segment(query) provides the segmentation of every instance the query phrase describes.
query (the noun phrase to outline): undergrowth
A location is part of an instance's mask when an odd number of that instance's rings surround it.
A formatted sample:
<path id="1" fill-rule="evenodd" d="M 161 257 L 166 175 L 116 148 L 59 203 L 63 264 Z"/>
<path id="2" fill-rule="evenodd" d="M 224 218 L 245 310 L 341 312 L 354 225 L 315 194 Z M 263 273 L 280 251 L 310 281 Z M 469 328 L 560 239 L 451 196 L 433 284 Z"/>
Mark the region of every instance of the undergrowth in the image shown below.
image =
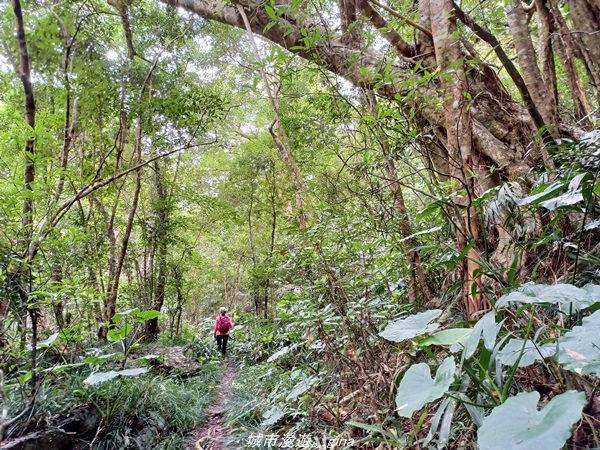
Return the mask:
<path id="1" fill-rule="evenodd" d="M 69 443 L 68 448 L 92 448 L 100 450 L 135 449 L 179 450 L 183 447 L 186 435 L 205 419 L 207 407 L 214 401 L 223 369 L 223 365 L 212 343 L 206 338 L 192 340 L 179 338 L 177 342 L 180 346 L 165 346 L 174 343 L 164 339 L 149 345 L 133 345 L 127 366 L 139 367 L 140 373 L 133 376 L 121 376 L 98 381 L 92 377 L 121 371 L 121 355 L 111 352 L 115 344 L 89 347 L 79 345 L 76 353 L 70 353 L 67 347 L 61 348 L 60 355 L 54 346 L 44 352 L 44 366 L 38 367 L 43 377 L 33 410 L 28 421 L 18 421 L 6 431 L 5 437 L 9 439 L 27 435 L 37 430 L 77 433 L 77 442 Z M 4 404 L 10 417 L 23 410 L 26 400 L 28 371 L 13 370 L 6 376 Z M 163 358 L 152 353 L 172 355 L 176 365 L 168 366 Z M 150 363 L 148 369 L 142 366 Z"/>
<path id="2" fill-rule="evenodd" d="M 108 399 L 118 400 L 120 406 L 111 416 L 104 419 L 105 427 L 101 437 L 95 440 L 94 448 L 110 450 L 117 448 L 123 449 L 132 448 L 181 449 L 186 434 L 204 420 L 207 406 L 212 402 L 219 377 L 220 367 L 211 364 L 204 367 L 197 376 L 183 380 L 168 376 L 147 376 L 134 379 L 123 379 L 122 384 L 116 383 L 100 387 L 98 394 L 102 406 L 106 406 Z"/>
<path id="3" fill-rule="evenodd" d="M 309 436 L 314 445 L 337 449 L 424 448 L 496 449 L 501 447 L 494 430 L 499 429 L 506 438 L 505 448 L 514 448 L 515 442 L 542 442 L 545 449 L 577 449 L 598 447 L 597 384 L 591 374 L 600 373 L 600 353 L 593 337 L 600 328 L 600 287 L 591 284 L 580 288 L 566 284 L 548 285 L 528 284 L 494 300 L 495 308 L 474 322 L 449 321 L 442 310 L 437 309 L 391 319 L 379 313 L 379 320 L 370 322 L 355 311 L 346 311 L 369 327 L 376 326 L 380 332 L 369 332 L 361 342 L 344 323 L 345 318 L 325 309 L 312 317 L 289 314 L 270 324 L 247 323 L 244 329 L 244 345 L 238 346 L 243 362 L 227 418 L 236 431 L 231 437 L 231 448 L 267 448 Z M 522 411 L 529 411 L 531 427 L 527 428 Z M 366 347 L 370 339 L 379 341 L 376 346 Z M 258 353 L 245 352 L 254 346 Z"/>

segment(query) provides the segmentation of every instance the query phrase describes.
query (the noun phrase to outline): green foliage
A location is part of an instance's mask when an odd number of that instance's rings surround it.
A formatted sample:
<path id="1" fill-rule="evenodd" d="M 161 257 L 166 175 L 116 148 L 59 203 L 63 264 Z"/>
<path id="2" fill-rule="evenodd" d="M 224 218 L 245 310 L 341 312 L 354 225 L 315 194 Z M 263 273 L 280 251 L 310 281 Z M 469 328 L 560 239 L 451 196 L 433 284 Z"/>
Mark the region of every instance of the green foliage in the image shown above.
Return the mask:
<path id="1" fill-rule="evenodd" d="M 213 336 L 210 334 L 203 337 L 199 337 L 194 339 L 184 347 L 186 351 L 194 355 L 195 357 L 200 363 L 204 363 L 210 361 L 219 356 Z M 229 345 L 230 350 L 233 345 Z M 233 341 L 230 343 L 233 344 Z"/>
<path id="2" fill-rule="evenodd" d="M 417 336 L 430 333 L 434 331 L 438 328 L 439 324 L 430 324 L 430 322 L 438 317 L 443 312 L 440 310 L 430 310 L 425 312 L 416 314 L 403 319 L 400 319 L 389 324 L 386 327 L 379 335 L 384 338 L 395 342 L 399 342 L 416 337 Z"/>
<path id="3" fill-rule="evenodd" d="M 312 368 L 306 364 L 312 352 L 308 345 L 302 342 L 301 336 L 287 331 L 285 326 L 274 327 L 272 323 L 268 325 L 246 321 L 236 325 L 231 346 L 232 354 L 246 362 L 239 367 L 238 381 L 228 417 L 233 425 L 238 425 L 250 430 L 257 430 L 273 427 L 282 421 L 292 420 L 302 422 L 302 418 L 307 415 L 306 408 L 322 380 L 323 371 L 317 376 Z M 247 434 L 243 433 L 233 438 L 236 442 L 241 443 Z M 264 362 L 257 363 L 257 357 Z"/>
<path id="4" fill-rule="evenodd" d="M 583 318 L 581 325 L 574 327 L 558 340 L 558 362 L 567 369 L 575 372 L 579 374 L 600 374 L 600 350 L 597 344 L 597 337 L 600 330 L 600 311 L 596 311 L 590 316 Z"/>
<path id="5" fill-rule="evenodd" d="M 123 376 L 129 377 L 144 374 L 148 372 L 148 368 L 142 367 L 128 369 L 124 369 L 128 357 L 135 345 L 132 338 L 128 342 L 128 337 L 132 330 L 132 326 L 128 322 L 140 324 L 150 319 L 160 317 L 160 313 L 154 310 L 140 311 L 136 308 L 118 313 L 113 316 L 113 321 L 117 322 L 125 319 L 125 323 L 120 328 L 113 328 L 108 331 L 107 336 L 108 340 L 120 343 L 122 348 L 121 370 L 116 371 L 112 370 L 105 372 L 94 372 L 84 380 L 84 384 L 93 385 L 105 382 Z M 86 363 L 98 366 L 108 361 L 116 353 L 105 355 L 94 355 L 85 359 Z M 139 361 L 147 361 L 157 357 L 154 355 L 147 355 L 136 359 Z"/>
<path id="6" fill-rule="evenodd" d="M 393 31 L 411 41 L 415 31 L 408 21 L 384 13 L 389 25 L 378 31 L 357 20 L 347 31 L 356 34 L 357 44 L 343 63 L 374 90 L 403 92 L 370 110 L 364 90 L 354 89 L 276 46 L 260 45 L 269 79 L 278 95 L 277 122 L 256 74 L 256 62 L 240 39 L 241 33 L 155 1 L 126 2 L 131 36 L 125 36 L 124 20 L 106 1 L 24 2 L 27 36 L 34 76 L 38 125 L 33 130 L 23 124 L 23 90 L 9 63 L 0 69 L 0 362 L 7 372 L 6 389 L 13 417 L 39 391 L 43 400 L 55 396 L 53 411 L 68 410 L 74 385 L 82 403 L 93 399 L 109 428 L 98 448 L 148 447 L 150 441 L 133 435 L 147 424 L 148 436 L 172 434 L 162 448 L 181 448 L 182 437 L 173 428 L 191 426 L 180 409 L 199 409 L 213 385 L 203 378 L 198 391 L 177 379 L 146 372 L 151 354 L 134 359 L 145 322 L 158 319 L 163 332 L 158 341 L 184 345 L 205 366 L 213 367 L 215 352 L 210 315 L 222 304 L 235 307 L 236 328 L 231 337 L 231 353 L 242 364 L 242 380 L 228 416 L 240 428 L 329 429 L 337 435 L 345 422 L 389 446 L 444 445 L 462 428 L 502 421 L 512 413 L 504 405 L 524 406 L 537 413 L 538 398 L 524 401 L 524 367 L 548 383 L 596 373 L 599 357 L 592 336 L 598 332 L 595 314 L 566 330 L 598 307 L 600 290 L 582 279 L 597 276 L 598 183 L 593 150 L 593 133 L 576 142 L 546 147 L 558 165 L 556 171 L 539 166 L 516 181 L 508 167 L 490 166 L 489 182 L 496 183 L 510 172 L 511 182 L 493 187 L 477 198 L 457 187 L 434 156 L 444 140 L 443 123 L 423 125 L 424 118 L 439 116 L 438 88 L 454 75 L 424 66 L 418 57 L 399 66 L 386 56 L 374 71 L 359 52 L 377 45 L 380 31 Z M 534 281 L 560 277 L 572 263 L 573 285 L 526 285 L 495 301 L 496 309 L 476 321 L 439 331 L 464 284 L 463 263 L 476 262 L 484 282 L 473 287 L 494 301 L 499 291 L 515 288 L 526 274 Z M 305 55 L 331 50 L 328 26 L 296 28 L 290 18 L 318 13 L 323 24 L 333 18 L 331 5 L 292 1 L 287 4 L 268 2 L 263 6 L 271 21 L 265 31 L 297 32 Z M 473 18 L 504 39 L 505 8 L 493 2 L 467 3 Z M 473 212 L 485 219 L 482 234 L 457 250 L 456 235 L 463 232 L 453 218 Z M 111 288 L 118 284 L 117 311 L 130 307 L 106 324 L 109 343 L 93 343 Z M 422 267 L 436 297 L 408 303 L 412 275 Z M 476 44 L 467 61 L 455 61 L 478 76 L 497 62 Z M 23 185 L 24 142 L 34 136 L 36 178 L 30 190 Z M 272 136 L 280 125 L 285 131 L 299 172 L 292 175 Z M 19 55 L 9 6 L 0 17 L 7 55 Z M 138 152 L 145 165 L 90 193 L 87 187 L 136 167 Z M 558 67 L 560 108 L 570 107 L 563 68 Z M 473 109 L 480 125 L 498 119 L 487 105 Z M 418 21 L 418 12 L 409 1 L 389 6 Z M 34 200 L 33 224 L 23 227 L 23 202 Z M 309 225 L 300 228 L 297 208 L 304 199 Z M 564 432 L 578 415 L 574 412 L 553 425 Z M 31 315 L 45 327 L 32 344 Z M 472 34 L 460 24 L 453 37 L 470 40 Z M 562 438 L 551 434 L 539 447 L 559 445 Z M 471 107 L 478 99 L 476 91 L 462 94 Z M 146 397 L 152 396 L 176 413 L 167 413 Z M 527 129 L 513 143 L 528 146 Z M 535 142 L 524 160 L 538 158 Z M 546 417 L 555 409 L 544 394 Z M 118 279 L 114 269 L 122 256 L 123 269 Z M 510 235 L 498 242 L 498 229 Z M 425 304 L 441 308 L 419 312 Z M 179 424 L 162 426 L 171 416 Z M 143 181 L 138 198 L 136 176 Z M 556 7 L 568 17 L 565 4 Z"/>
<path id="7" fill-rule="evenodd" d="M 178 443 L 180 446 L 187 433 L 205 418 L 206 409 L 214 399 L 214 387 L 219 381 L 219 369 L 213 365 L 205 365 L 197 376 L 184 380 L 161 376 L 138 378 L 124 378 L 120 383 L 101 383 L 92 397 L 94 401 L 103 411 L 107 411 L 114 405 L 109 416 L 105 416 L 106 427 L 95 441 L 94 447 L 107 450 L 113 448 L 134 449 L 143 446 L 151 448 L 171 448 Z"/>
<path id="8" fill-rule="evenodd" d="M 567 391 L 555 397 L 538 412 L 537 406 L 540 396 L 538 392 L 523 392 L 509 399 L 503 404 L 494 409 L 484 421 L 478 432 L 478 444 L 482 450 L 490 450 L 516 447 L 531 450 L 542 448 L 550 450 L 560 450 L 571 435 L 571 426 L 579 420 L 586 402 L 586 398 L 584 392 Z"/>
<path id="9" fill-rule="evenodd" d="M 451 385 L 454 381 L 455 373 L 455 362 L 453 357 L 447 357 L 438 368 L 435 379 L 432 379 L 429 365 L 422 363 L 411 366 L 405 373 L 400 383 L 396 396 L 397 411 L 399 416 L 410 418 L 415 411 L 419 410 L 425 405 L 441 397 L 448 392 Z"/>
<path id="10" fill-rule="evenodd" d="M 262 422 L 271 419 L 275 422 L 282 416 L 277 417 L 277 412 L 279 408 L 275 405 L 271 406 L 273 389 L 276 389 L 281 380 L 282 371 L 271 366 L 261 365 L 241 366 L 238 370 L 237 383 L 228 407 L 227 418 L 228 423 L 242 431 L 234 434 L 230 437 L 230 445 L 241 448 L 251 432 L 263 432 Z"/>
<path id="11" fill-rule="evenodd" d="M 529 284 L 502 297 L 496 304 L 496 311 L 486 314 L 471 328 L 451 328 L 431 334 L 437 327 L 429 323 L 441 314 L 436 309 L 402 319 L 401 324 L 417 324 L 412 331 L 399 335 L 390 333 L 381 335 L 396 342 L 413 341 L 432 356 L 431 346 L 449 347 L 452 353 L 460 352 L 460 362 L 457 367 L 453 356 L 447 356 L 439 366 L 436 376 L 432 379 L 429 363 L 412 364 L 401 376 L 396 397 L 396 411 L 399 416 L 409 418 L 428 404 L 443 397 L 424 443 L 430 442 L 437 431 L 439 449 L 447 442 L 457 405 L 463 405 L 471 420 L 479 426 L 478 441 L 481 448 L 492 449 L 506 444 L 508 439 L 526 448 L 562 448 L 569 436 L 571 426 L 581 418 L 586 402 L 585 392 L 568 391 L 554 397 L 538 412 L 537 407 L 541 395 L 537 392 L 523 392 L 515 377 L 521 367 L 536 367 L 550 377 L 557 377 L 560 370 L 556 364 L 580 374 L 597 373 L 598 351 L 594 343 L 598 332 L 597 327 L 600 316 L 598 311 L 584 318 L 581 326 L 576 326 L 557 340 L 555 334 L 561 330 L 535 327 L 534 315 L 542 314 L 557 304 L 562 314 L 569 315 L 596 304 L 597 285 L 587 285 L 583 290 L 568 284 L 548 285 Z M 508 305 L 524 303 L 517 311 Z M 575 307 L 563 308 L 567 302 L 574 303 Z M 498 322 L 495 315 L 508 317 Z M 397 321 L 389 324 L 388 328 L 399 325 Z"/>

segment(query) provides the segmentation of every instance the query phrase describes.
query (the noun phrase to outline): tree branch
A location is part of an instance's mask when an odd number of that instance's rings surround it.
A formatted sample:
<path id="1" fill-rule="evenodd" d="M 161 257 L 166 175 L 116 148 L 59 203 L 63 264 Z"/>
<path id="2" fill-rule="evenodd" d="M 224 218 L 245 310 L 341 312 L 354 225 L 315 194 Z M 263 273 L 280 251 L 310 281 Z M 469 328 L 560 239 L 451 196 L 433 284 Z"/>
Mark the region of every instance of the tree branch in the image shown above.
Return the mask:
<path id="1" fill-rule="evenodd" d="M 534 103 L 530 93 L 519 71 L 505 52 L 497 38 L 490 32 L 478 24 L 454 2 L 453 7 L 457 18 L 473 31 L 479 38 L 486 42 L 491 46 L 519 91 L 531 118 L 539 132 L 541 133 L 545 143 L 552 143 L 552 138 L 548 131 L 545 123 L 540 113 Z"/>
<path id="2" fill-rule="evenodd" d="M 103 180 L 97 180 L 83 187 L 73 196 L 61 204 L 57 211 L 51 217 L 40 224 L 39 228 L 42 230 L 38 239 L 32 243 L 32 255 L 33 257 L 39 248 L 39 242 L 44 239 L 59 222 L 75 203 L 100 189 L 157 160 L 188 149 L 196 147 L 214 144 L 218 141 L 215 139 L 211 141 L 193 145 L 188 145 L 157 156 L 134 166 L 115 175 Z"/>
<path id="3" fill-rule="evenodd" d="M 407 17 L 401 14 L 389 7 L 383 4 L 376 0 L 367 0 L 371 3 L 381 8 L 390 14 L 400 19 L 411 26 L 427 35 L 427 36 L 432 37 L 431 30 L 428 29 L 413 21 Z"/>
<path id="4" fill-rule="evenodd" d="M 121 21 L 125 36 L 128 52 L 128 57 L 130 60 L 134 58 L 136 54 L 133 44 L 133 40 L 131 28 L 129 20 L 129 15 L 128 6 L 125 1 L 121 0 L 108 0 L 108 4 L 112 6 L 118 10 L 120 15 Z"/>
<path id="5" fill-rule="evenodd" d="M 416 55 L 415 54 L 414 48 L 409 45 L 397 32 L 390 27 L 386 19 L 373 9 L 367 0 L 359 0 L 359 6 L 362 13 L 390 44 L 396 53 L 400 58 L 409 58 Z"/>

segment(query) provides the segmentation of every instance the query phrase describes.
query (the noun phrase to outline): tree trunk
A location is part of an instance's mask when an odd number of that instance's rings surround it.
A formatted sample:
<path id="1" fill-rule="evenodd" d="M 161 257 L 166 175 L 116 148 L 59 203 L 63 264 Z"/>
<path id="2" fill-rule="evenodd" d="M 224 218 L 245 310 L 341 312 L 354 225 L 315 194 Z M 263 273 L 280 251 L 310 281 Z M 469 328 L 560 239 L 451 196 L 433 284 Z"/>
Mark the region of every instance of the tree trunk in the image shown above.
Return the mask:
<path id="1" fill-rule="evenodd" d="M 558 57 L 565 71 L 565 76 L 573 102 L 574 112 L 574 118 L 584 126 L 589 127 L 594 126 L 590 117 L 591 112 L 591 108 L 586 96 L 581 80 L 578 75 L 576 65 L 572 40 L 569 36 L 570 32 L 565 22 L 554 3 L 552 5 L 552 29 L 554 32 L 554 45 Z"/>
<path id="2" fill-rule="evenodd" d="M 399 224 L 399 234 L 401 238 L 400 249 L 405 253 L 409 276 L 408 291 L 408 297 L 410 302 L 415 305 L 426 304 L 431 301 L 433 297 L 418 251 L 414 250 L 418 244 L 412 236 L 413 231 L 405 203 L 401 185 L 392 156 L 392 152 L 377 119 L 374 134 L 375 134 L 385 160 L 384 173 L 388 182 L 388 186 L 393 195 L 394 201 L 394 208 Z M 370 114 L 374 117 L 378 117 L 376 98 L 372 92 L 366 92 L 367 102 Z"/>
<path id="3" fill-rule="evenodd" d="M 518 62 L 526 84 L 535 105 L 540 112 L 545 123 L 551 133 L 556 136 L 557 130 L 557 117 L 556 106 L 554 102 L 554 93 L 551 86 L 544 86 L 544 81 L 537 63 L 536 52 L 534 48 L 529 27 L 529 20 L 520 0 L 512 0 L 507 9 L 507 15 L 509 28 L 513 37 L 513 45 L 515 48 Z M 549 56 L 541 54 L 542 58 Z M 543 37 L 541 42 L 544 43 Z"/>
<path id="4" fill-rule="evenodd" d="M 64 304 L 61 297 L 59 297 L 53 300 L 52 304 L 55 320 L 58 327 L 61 330 L 65 328 Z M 52 272 L 51 280 L 52 286 L 59 290 L 63 275 L 62 268 L 61 266 L 56 266 Z"/>
<path id="5" fill-rule="evenodd" d="M 112 207 L 110 216 L 99 199 L 95 199 L 105 221 L 106 231 L 109 242 L 108 269 L 108 281 L 103 304 L 102 319 L 103 323 L 98 330 L 98 336 L 101 340 L 106 338 L 107 329 L 106 326 L 110 327 L 112 319 L 116 311 L 116 301 L 118 285 L 117 279 L 120 275 L 119 262 L 120 258 L 117 251 L 117 234 L 115 228 L 115 220 L 117 211 L 117 207 L 125 181 L 118 187 L 117 200 Z M 125 151 L 126 139 L 126 135 L 129 129 L 128 124 L 129 119 L 126 106 L 126 100 L 129 81 L 129 69 L 127 68 L 122 76 L 119 118 L 119 127 L 117 143 L 116 161 L 115 164 L 118 171 L 121 167 L 121 160 Z"/>
<path id="6" fill-rule="evenodd" d="M 169 218 L 169 210 L 167 190 L 164 184 L 164 173 L 157 159 L 154 164 L 155 182 L 157 201 L 156 200 L 155 244 L 157 247 L 157 277 L 154 292 L 154 299 L 152 309 L 160 311 L 163 306 L 167 281 L 167 267 L 168 237 L 167 233 Z M 156 338 L 159 332 L 158 323 L 158 318 L 153 318 L 148 321 L 147 326 L 147 330 L 149 338 Z"/>
<path id="7" fill-rule="evenodd" d="M 247 216 L 248 234 L 248 242 L 250 250 L 250 259 L 252 264 L 251 268 L 253 280 L 252 287 L 253 290 L 252 295 L 255 308 L 255 312 L 257 316 L 260 316 L 260 311 L 262 304 L 260 293 L 260 281 L 257 277 L 258 269 L 257 259 L 254 242 L 254 238 L 252 218 L 254 204 L 255 186 L 254 174 L 252 174 L 251 186 Z"/>
<path id="8" fill-rule="evenodd" d="M 116 304 L 121 273 L 123 268 L 137 208 L 141 188 L 142 176 L 142 168 L 136 169 L 135 186 L 133 196 L 127 217 L 126 226 L 121 241 L 118 258 L 117 258 L 114 270 L 114 277 L 109 285 L 104 307 L 104 319 L 105 323 L 112 324 L 112 319 L 116 312 Z M 136 130 L 135 151 L 137 164 L 141 164 L 142 158 L 142 119 L 138 116 Z M 106 337 L 103 333 L 102 337 Z"/>
<path id="9" fill-rule="evenodd" d="M 574 26 L 573 32 L 576 32 L 575 41 L 579 43 L 578 45 L 581 58 L 585 65 L 591 81 L 595 85 L 597 106 L 600 107 L 600 5 L 598 0 L 568 0 L 570 14 L 570 18 Z"/>
<path id="10" fill-rule="evenodd" d="M 26 141 L 24 151 L 25 164 L 23 183 L 25 194 L 22 212 L 22 227 L 17 245 L 20 260 L 17 270 L 11 277 L 21 303 L 17 309 L 19 315 L 21 310 L 25 309 L 31 318 L 32 326 L 31 376 L 30 381 L 32 395 L 30 397 L 31 403 L 35 398 L 35 394 L 37 387 L 37 372 L 36 368 L 37 358 L 37 307 L 30 304 L 30 295 L 32 282 L 31 265 L 35 254 L 31 252 L 32 244 L 34 204 L 33 185 L 35 178 L 35 140 L 33 136 L 35 129 L 36 109 L 34 93 L 31 77 L 31 69 L 22 11 L 20 0 L 12 0 L 13 12 L 15 17 L 16 31 L 20 58 L 19 63 L 15 68 L 23 86 L 25 105 L 25 121 L 29 129 L 30 136 Z M 23 338 L 25 338 L 26 326 L 23 326 Z M 22 317 L 25 325 L 27 318 Z"/>
<path id="11" fill-rule="evenodd" d="M 271 219 L 271 229 L 268 254 L 267 257 L 267 266 L 271 267 L 275 245 L 275 241 L 277 226 L 277 209 L 276 201 L 277 185 L 275 181 L 275 166 L 274 161 L 271 161 L 270 176 L 266 174 L 266 178 L 271 180 L 270 181 L 271 188 L 270 193 Z M 264 301 L 265 309 L 268 309 L 271 286 L 271 278 L 270 276 L 265 280 L 264 293 Z"/>
<path id="12" fill-rule="evenodd" d="M 553 126 L 558 124 L 558 92 L 555 65 L 554 60 L 555 60 L 551 38 L 551 15 L 545 0 L 535 0 L 535 5 L 537 13 L 537 19 L 539 34 L 539 42 L 538 47 L 540 70 L 543 83 L 543 88 L 546 93 L 547 106 L 554 119 L 552 123 Z"/>
<path id="13" fill-rule="evenodd" d="M 180 271 L 177 267 L 172 267 L 173 278 L 177 294 L 177 300 L 175 316 L 175 328 L 174 332 L 178 335 L 181 330 L 181 320 L 182 316 L 183 308 L 185 301 L 182 288 L 182 275 Z"/>
<path id="14" fill-rule="evenodd" d="M 70 68 L 73 54 L 73 46 L 75 42 L 75 37 L 70 37 L 68 30 L 63 21 L 56 15 L 61 26 L 61 30 L 64 40 L 63 69 L 63 77 L 66 94 L 65 103 L 65 113 L 63 131 L 63 146 L 60 164 L 60 174 L 53 200 L 55 204 L 58 202 L 63 191 L 67 166 L 68 164 L 70 151 L 75 137 L 75 130 L 77 122 L 78 104 L 77 98 L 72 101 L 71 96 Z"/>
<path id="15" fill-rule="evenodd" d="M 142 182 L 142 172 L 144 164 L 142 161 L 143 133 L 143 121 L 142 112 L 140 112 L 136 121 L 136 130 L 134 144 L 134 155 L 135 187 L 128 214 L 125 229 L 122 236 L 119 254 L 114 267 L 114 276 L 109 282 L 105 299 L 104 308 L 104 320 L 110 327 L 113 318 L 116 312 L 116 304 L 121 274 L 123 268 L 139 200 Z M 121 128 L 119 138 L 119 142 L 117 164 L 117 169 L 125 148 L 127 125 L 127 114 L 124 108 L 124 97 L 127 84 L 126 79 L 124 79 L 121 106 Z M 142 101 L 145 92 L 149 85 L 158 62 L 158 55 L 154 60 L 144 80 L 141 85 L 139 93 L 139 101 Z M 101 327 L 99 331 L 99 337 L 105 338 L 107 331 L 105 327 Z M 156 157 L 151 161 L 156 161 Z"/>
<path id="16" fill-rule="evenodd" d="M 473 199 L 482 193 L 481 188 L 489 184 L 489 176 L 486 172 L 483 160 L 473 147 L 472 127 L 469 106 L 464 95 L 468 91 L 467 80 L 463 65 L 464 56 L 461 51 L 459 41 L 455 38 L 457 30 L 453 12 L 452 0 L 430 0 L 430 19 L 437 63 L 442 71 L 450 75 L 443 78 L 442 84 L 447 95 L 444 104 L 446 139 L 445 145 L 449 156 L 450 174 L 453 179 L 454 191 L 462 189 L 466 191 L 466 195 L 455 197 L 455 232 L 459 252 L 467 252 L 465 257 L 459 262 L 463 278 L 462 293 L 463 304 L 467 318 L 471 319 L 475 314 L 488 306 L 481 285 L 481 275 L 476 275 L 480 268 L 481 226 L 477 212 L 472 203 Z M 476 177 L 478 182 L 475 186 Z"/>

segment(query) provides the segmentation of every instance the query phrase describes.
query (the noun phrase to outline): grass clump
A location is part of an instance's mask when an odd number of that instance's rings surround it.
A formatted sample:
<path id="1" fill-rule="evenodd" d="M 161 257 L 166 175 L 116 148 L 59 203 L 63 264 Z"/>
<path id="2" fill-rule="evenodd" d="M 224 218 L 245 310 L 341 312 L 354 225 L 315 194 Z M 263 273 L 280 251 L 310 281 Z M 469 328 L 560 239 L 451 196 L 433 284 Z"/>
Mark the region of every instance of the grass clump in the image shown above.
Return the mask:
<path id="1" fill-rule="evenodd" d="M 155 375 L 149 374 L 133 378 L 123 377 L 104 383 L 94 388 L 94 392 L 87 392 L 102 417 L 102 424 L 104 428 L 95 439 L 94 448 L 107 450 L 116 448 L 125 449 L 149 448 L 164 449 L 181 449 L 187 434 L 205 419 L 207 408 L 214 399 L 222 369 L 215 360 L 202 365 L 195 376 L 182 378 L 176 375 Z"/>
<path id="2" fill-rule="evenodd" d="M 182 442 L 184 435 L 204 419 L 206 409 L 212 400 L 215 380 L 214 373 L 206 373 L 201 376 L 181 381 L 175 379 L 159 377 L 144 380 L 149 376 L 133 380 L 124 379 L 119 385 L 111 386 L 100 394 L 105 398 L 105 406 L 108 406 L 108 399 L 118 402 L 119 407 L 103 417 L 106 429 L 101 438 L 97 440 L 94 447 L 100 449 L 125 448 L 155 448 L 163 440 L 167 441 L 158 448 L 168 448 L 177 442 Z M 105 415 L 110 410 L 103 410 Z"/>

